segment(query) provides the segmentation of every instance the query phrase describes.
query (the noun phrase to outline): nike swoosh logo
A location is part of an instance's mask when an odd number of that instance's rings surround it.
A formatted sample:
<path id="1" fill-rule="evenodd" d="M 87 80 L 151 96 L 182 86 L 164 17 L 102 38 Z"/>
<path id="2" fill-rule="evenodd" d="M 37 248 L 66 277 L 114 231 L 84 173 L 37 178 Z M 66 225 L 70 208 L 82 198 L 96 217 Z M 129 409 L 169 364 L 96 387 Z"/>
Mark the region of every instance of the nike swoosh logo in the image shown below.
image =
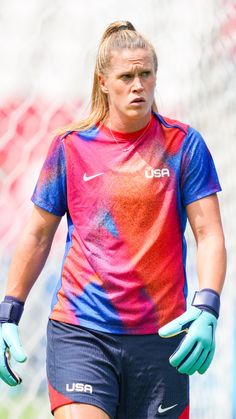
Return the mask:
<path id="1" fill-rule="evenodd" d="M 178 405 L 179 404 L 174 404 L 174 405 L 164 408 L 162 408 L 162 405 L 159 405 L 158 409 L 158 413 L 164 413 L 172 409 Z"/>
<path id="2" fill-rule="evenodd" d="M 104 174 L 104 172 L 102 172 L 91 176 L 87 176 L 87 174 L 85 173 L 84 172 L 83 179 L 85 182 L 90 180 L 96 177 Z"/>

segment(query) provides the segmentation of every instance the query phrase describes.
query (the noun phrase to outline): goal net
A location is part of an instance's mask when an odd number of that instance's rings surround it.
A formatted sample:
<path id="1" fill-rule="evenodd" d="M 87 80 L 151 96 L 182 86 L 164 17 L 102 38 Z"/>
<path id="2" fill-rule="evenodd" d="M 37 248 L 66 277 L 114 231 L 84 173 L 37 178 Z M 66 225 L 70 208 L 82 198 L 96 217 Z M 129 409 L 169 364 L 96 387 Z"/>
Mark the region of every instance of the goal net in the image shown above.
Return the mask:
<path id="1" fill-rule="evenodd" d="M 92 83 L 93 70 L 98 42 L 106 26 L 111 22 L 120 19 L 130 20 L 155 46 L 159 60 L 156 97 L 160 113 L 188 123 L 201 132 L 213 154 L 223 191 L 219 196 L 228 250 L 228 268 L 226 284 L 222 296 L 222 307 L 217 332 L 217 351 L 212 365 L 205 375 L 191 377 L 191 419 L 236 419 L 236 378 L 231 371 L 236 371 L 235 329 L 235 310 L 236 289 L 232 280 L 235 276 L 236 205 L 235 201 L 236 179 L 235 163 L 236 149 L 235 133 L 236 85 L 236 2 L 224 0 L 146 0 L 145 4 L 135 0 L 92 0 L 88 3 L 74 0 L 66 2 L 58 1 L 28 0 L 24 2 L 1 0 L 0 45 L 1 56 L 0 77 L 0 241 L 0 298 L 4 295 L 8 267 L 17 242 L 32 210 L 31 196 L 42 164 L 45 157 L 55 128 L 79 119 L 87 113 Z M 0 382 L 0 419 L 23 419 L 50 418 L 45 366 L 45 343 L 46 327 L 53 290 L 60 272 L 66 235 L 66 224 L 64 218 L 55 237 L 49 258 L 27 301 L 20 328 L 23 343 L 28 355 L 28 362 L 23 365 L 17 365 L 17 369 L 23 377 L 23 384 L 16 388 L 8 388 L 4 383 Z M 189 296 L 190 300 L 197 285 L 195 259 L 195 247 L 192 232 L 187 228 Z"/>

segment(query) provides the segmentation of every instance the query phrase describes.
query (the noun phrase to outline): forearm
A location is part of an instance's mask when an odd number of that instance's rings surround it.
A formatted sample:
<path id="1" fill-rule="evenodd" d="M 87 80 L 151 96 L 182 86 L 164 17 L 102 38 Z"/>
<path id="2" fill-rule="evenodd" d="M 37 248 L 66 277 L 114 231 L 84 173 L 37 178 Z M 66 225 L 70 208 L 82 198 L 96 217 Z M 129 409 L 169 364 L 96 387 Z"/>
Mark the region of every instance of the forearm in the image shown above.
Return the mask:
<path id="1" fill-rule="evenodd" d="M 46 240 L 42 237 L 40 238 L 33 234 L 26 232 L 22 238 L 16 250 L 16 252 L 13 258 L 10 266 L 6 290 L 6 295 L 14 296 L 24 302 L 33 285 L 37 279 L 43 268 L 49 253 L 51 245 L 51 241 Z"/>
<path id="2" fill-rule="evenodd" d="M 206 236 L 197 242 L 197 268 L 199 284 L 199 289 L 210 288 L 214 290 L 220 294 L 223 286 L 225 277 L 226 269 L 226 253 L 223 234 L 220 231 L 218 234 L 214 234 Z"/>
<path id="3" fill-rule="evenodd" d="M 23 233 L 10 266 L 6 290 L 6 295 L 14 296 L 20 300 L 25 301 L 33 285 L 41 272 L 43 268 L 49 253 L 55 232 L 60 222 L 61 218 L 50 213 L 36 206 L 34 206 L 32 213 Z"/>

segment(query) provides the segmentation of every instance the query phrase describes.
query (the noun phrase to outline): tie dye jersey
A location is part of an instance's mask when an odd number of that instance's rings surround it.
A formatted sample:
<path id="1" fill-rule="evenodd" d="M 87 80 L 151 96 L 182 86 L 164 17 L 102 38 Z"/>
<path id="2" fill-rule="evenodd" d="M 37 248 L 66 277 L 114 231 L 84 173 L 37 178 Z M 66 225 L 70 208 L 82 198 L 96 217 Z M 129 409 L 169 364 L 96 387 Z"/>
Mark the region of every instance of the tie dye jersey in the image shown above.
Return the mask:
<path id="1" fill-rule="evenodd" d="M 39 177 L 32 199 L 36 205 L 57 216 L 67 215 L 68 225 L 68 233 L 61 273 L 52 302 L 51 318 L 56 320 L 110 333 L 127 334 L 147 334 L 156 333 L 158 328 L 182 313 L 185 309 L 187 290 L 185 267 L 186 253 L 186 245 L 184 234 L 186 223 L 186 205 L 221 190 L 214 164 L 210 153 L 201 135 L 191 127 L 154 113 L 148 130 L 143 129 L 135 133 L 123 134 L 113 131 L 113 135 L 117 138 L 117 143 L 105 125 L 99 125 L 85 132 L 70 132 L 54 138 Z"/>

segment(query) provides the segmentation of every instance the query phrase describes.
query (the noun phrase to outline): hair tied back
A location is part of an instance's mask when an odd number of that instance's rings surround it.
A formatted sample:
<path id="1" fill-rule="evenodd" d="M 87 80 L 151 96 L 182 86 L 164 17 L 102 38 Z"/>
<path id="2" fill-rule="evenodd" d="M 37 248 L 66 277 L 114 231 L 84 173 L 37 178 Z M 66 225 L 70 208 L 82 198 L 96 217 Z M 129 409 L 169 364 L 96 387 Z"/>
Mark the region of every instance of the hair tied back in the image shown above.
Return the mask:
<path id="1" fill-rule="evenodd" d="M 109 25 L 104 34 L 102 38 L 101 43 L 113 34 L 119 32 L 119 31 L 128 30 L 136 32 L 136 30 L 132 23 L 128 21 L 116 21 Z"/>

